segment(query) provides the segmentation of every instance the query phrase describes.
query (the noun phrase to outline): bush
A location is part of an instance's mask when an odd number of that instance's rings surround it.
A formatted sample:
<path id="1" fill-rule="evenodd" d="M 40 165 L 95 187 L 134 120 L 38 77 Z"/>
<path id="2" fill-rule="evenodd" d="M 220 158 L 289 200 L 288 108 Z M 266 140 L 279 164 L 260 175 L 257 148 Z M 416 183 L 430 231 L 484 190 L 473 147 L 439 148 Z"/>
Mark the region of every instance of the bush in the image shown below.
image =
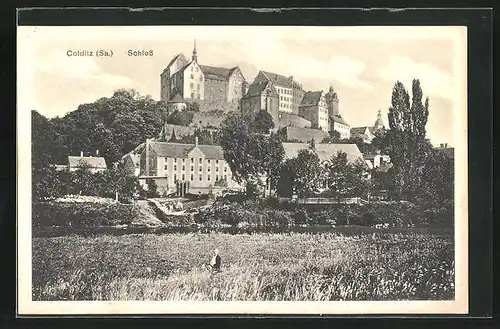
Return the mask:
<path id="1" fill-rule="evenodd" d="M 225 225 L 237 228 L 238 226 L 251 227 L 254 231 L 257 227 L 265 231 L 280 230 L 291 227 L 308 225 L 335 225 L 342 226 L 347 225 L 397 227 L 417 227 L 438 226 L 444 228 L 453 228 L 453 204 L 448 204 L 428 209 L 425 205 L 416 205 L 401 202 L 381 203 L 372 203 L 361 206 L 357 205 L 337 205 L 326 208 L 312 208 L 293 210 L 271 208 L 268 201 L 263 202 L 250 200 L 242 202 L 230 202 L 226 200 L 223 204 L 221 201 L 211 208 L 195 216 L 195 222 L 208 227 L 217 227 Z"/>
<path id="2" fill-rule="evenodd" d="M 113 226 L 117 225 L 130 224 L 137 215 L 132 205 L 116 203 L 88 203 L 80 202 L 76 203 L 62 202 L 42 202 L 40 203 L 33 203 L 32 210 L 32 226 L 37 227 L 57 226 L 86 227 Z"/>

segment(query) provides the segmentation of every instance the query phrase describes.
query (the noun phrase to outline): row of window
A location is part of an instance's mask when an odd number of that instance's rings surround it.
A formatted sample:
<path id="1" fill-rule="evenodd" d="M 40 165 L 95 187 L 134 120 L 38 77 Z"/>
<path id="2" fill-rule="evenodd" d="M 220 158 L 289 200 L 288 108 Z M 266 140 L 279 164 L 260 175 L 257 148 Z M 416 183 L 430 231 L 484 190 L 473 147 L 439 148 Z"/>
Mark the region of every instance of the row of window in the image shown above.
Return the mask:
<path id="1" fill-rule="evenodd" d="M 173 158 L 173 162 L 176 163 L 178 163 L 177 159 L 182 160 L 182 163 L 184 163 L 186 162 L 186 158 Z M 211 164 L 212 159 L 206 159 L 207 164 Z M 203 158 L 198 158 L 200 165 L 203 161 Z M 193 163 L 194 163 L 194 158 L 190 158 L 190 162 Z M 215 160 L 215 164 L 219 164 L 219 160 Z M 166 162 L 166 157 L 165 160 Z M 181 162 L 180 160 L 179 162 Z"/>
<path id="2" fill-rule="evenodd" d="M 292 90 L 288 89 L 284 89 L 284 88 L 277 87 L 277 90 L 279 94 L 292 95 Z"/>
<path id="3" fill-rule="evenodd" d="M 219 178 L 222 178 L 222 176 L 216 175 L 215 178 L 215 182 L 219 181 Z M 203 181 L 203 175 L 201 174 L 197 177 L 200 179 L 198 179 L 199 181 Z M 182 174 L 181 177 L 181 181 L 185 181 L 185 174 Z M 194 174 L 191 174 L 190 177 L 190 181 L 194 181 Z M 178 180 L 177 179 L 177 175 L 175 173 L 173 177 L 174 181 Z M 207 177 L 207 181 L 211 181 L 211 175 L 208 175 Z M 223 178 L 226 181 L 227 181 L 227 175 L 224 175 Z"/>
<path id="4" fill-rule="evenodd" d="M 280 97 L 280 101 L 283 101 L 292 102 L 293 99 L 291 97 L 281 96 Z"/>
<path id="5" fill-rule="evenodd" d="M 178 168 L 176 164 L 173 167 L 173 171 L 177 171 Z M 178 167 L 183 169 L 180 170 L 182 171 L 185 171 L 186 169 L 184 165 L 182 167 Z M 191 172 L 194 172 L 194 166 L 191 166 L 190 169 Z M 168 169 L 168 165 L 165 165 L 164 168 L 165 171 L 169 170 Z M 203 171 L 203 167 L 201 166 L 199 166 L 199 170 L 200 172 Z M 211 171 L 211 167 L 207 167 L 207 171 L 209 172 Z M 219 172 L 219 167 L 216 167 L 215 170 L 217 172 Z M 224 167 L 224 172 L 227 172 L 227 167 Z"/>

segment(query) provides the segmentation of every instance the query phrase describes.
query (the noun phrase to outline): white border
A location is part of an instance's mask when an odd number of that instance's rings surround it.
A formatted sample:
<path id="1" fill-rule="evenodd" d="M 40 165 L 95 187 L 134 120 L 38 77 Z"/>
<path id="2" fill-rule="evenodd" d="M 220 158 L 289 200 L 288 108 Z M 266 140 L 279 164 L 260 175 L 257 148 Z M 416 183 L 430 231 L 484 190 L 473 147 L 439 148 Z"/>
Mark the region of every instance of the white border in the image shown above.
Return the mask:
<path id="1" fill-rule="evenodd" d="M 18 202 L 24 200 L 31 200 L 31 113 L 29 107 L 22 104 L 22 96 L 30 92 L 33 81 L 31 52 L 29 38 L 24 37 L 20 32 L 22 27 L 18 27 L 18 96 L 17 146 L 18 194 L 17 246 L 18 258 L 18 315 L 62 314 L 67 315 L 105 314 L 299 314 L 319 315 L 328 314 L 466 314 L 468 310 L 468 273 L 467 144 L 467 27 L 447 27 L 455 37 L 454 77 L 460 76 L 460 88 L 456 90 L 454 119 L 455 123 L 455 252 L 456 298 L 452 301 L 402 301 L 380 302 L 376 301 L 328 302 L 214 302 L 142 301 L 76 302 L 32 301 L 31 266 L 31 202 Z M 119 29 L 133 37 L 144 39 L 153 34 L 143 30 L 162 27 L 53 27 L 54 31 L 63 32 L 63 36 L 87 38 L 89 30 L 99 29 L 99 38 L 111 38 L 110 32 L 115 32 Z M 390 37 L 412 37 L 408 30 L 416 27 L 331 27 L 331 32 L 341 38 L 366 38 L 375 34 L 379 35 L 391 29 Z M 310 38 L 315 36 L 314 30 L 329 27 L 237 27 L 249 30 L 263 29 L 280 33 L 286 29 L 293 29 L 293 38 L 305 37 Z M 417 27 L 429 38 L 436 38 L 442 31 L 443 27 Z M 182 29 L 214 29 L 218 27 L 182 27 Z M 230 33 L 238 33 L 233 29 L 225 26 L 224 31 Z M 206 33 L 220 39 L 225 35 Z M 95 38 L 97 34 L 90 33 Z"/>

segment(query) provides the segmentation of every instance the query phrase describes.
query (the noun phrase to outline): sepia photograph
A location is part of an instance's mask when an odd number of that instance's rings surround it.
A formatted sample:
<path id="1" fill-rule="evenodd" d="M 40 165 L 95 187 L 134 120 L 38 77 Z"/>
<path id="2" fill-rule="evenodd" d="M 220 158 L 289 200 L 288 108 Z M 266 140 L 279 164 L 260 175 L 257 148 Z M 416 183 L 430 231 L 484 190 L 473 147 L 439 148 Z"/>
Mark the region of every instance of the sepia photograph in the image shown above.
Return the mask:
<path id="1" fill-rule="evenodd" d="M 277 314 L 468 313 L 467 180 L 467 28 L 456 26 L 192 26 L 18 26 L 18 177 L 20 205 L 18 211 L 18 287 L 19 313 L 39 314 L 242 313 Z"/>

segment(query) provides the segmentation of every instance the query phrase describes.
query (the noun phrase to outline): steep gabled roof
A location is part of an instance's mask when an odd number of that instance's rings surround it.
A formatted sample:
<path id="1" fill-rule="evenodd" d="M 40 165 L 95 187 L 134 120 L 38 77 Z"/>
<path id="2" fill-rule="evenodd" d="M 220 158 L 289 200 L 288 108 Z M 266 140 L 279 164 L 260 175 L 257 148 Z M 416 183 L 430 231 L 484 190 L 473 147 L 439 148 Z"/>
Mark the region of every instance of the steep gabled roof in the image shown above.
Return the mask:
<path id="1" fill-rule="evenodd" d="M 205 78 L 216 80 L 228 80 L 230 76 L 235 68 L 228 69 L 228 68 L 219 67 L 203 65 L 199 65 L 202 71 L 205 76 Z"/>
<path id="2" fill-rule="evenodd" d="M 275 88 L 272 88 L 272 84 L 268 81 L 264 81 L 260 82 L 255 82 L 250 85 L 248 90 L 244 97 L 244 98 L 256 96 L 260 96 L 267 87 L 270 86 L 271 95 L 269 96 L 275 97 L 279 97 L 278 93 L 276 92 Z"/>
<path id="3" fill-rule="evenodd" d="M 361 135 L 365 133 L 367 129 L 372 133 L 372 127 L 365 126 L 363 127 L 353 127 L 350 129 L 350 133 L 354 135 Z"/>
<path id="4" fill-rule="evenodd" d="M 339 152 L 343 152 L 347 154 L 347 159 L 350 163 L 354 163 L 360 161 L 364 162 L 363 156 L 356 144 L 333 144 L 315 143 L 315 150 L 321 162 L 322 161 L 328 161 Z M 289 159 L 297 156 L 299 151 L 305 149 L 310 149 L 310 143 L 288 143 L 284 142 L 283 145 L 285 152 L 285 158 Z"/>
<path id="5" fill-rule="evenodd" d="M 340 116 L 342 115 L 334 115 L 329 118 L 334 122 L 336 122 L 349 126 L 349 124 Z"/>
<path id="6" fill-rule="evenodd" d="M 168 70 L 179 57 L 181 57 L 185 60 L 187 61 L 187 59 L 183 53 L 178 53 L 180 54 L 175 55 L 164 70 L 164 71 Z"/>
<path id="7" fill-rule="evenodd" d="M 78 168 L 83 167 L 86 163 L 90 168 L 106 169 L 107 167 L 105 160 L 103 157 L 88 157 L 72 156 L 68 156 L 68 163 L 70 167 L 74 168 Z"/>
<path id="8" fill-rule="evenodd" d="M 305 93 L 299 106 L 317 106 L 320 101 L 322 93 L 322 91 L 309 91 Z"/>
<path id="9" fill-rule="evenodd" d="M 293 84 L 292 81 L 288 78 L 282 75 L 270 72 L 264 71 L 260 71 L 267 79 L 277 86 L 289 88 L 293 88 Z"/>
<path id="10" fill-rule="evenodd" d="M 162 157 L 179 158 L 187 158 L 189 153 L 196 145 L 192 144 L 172 143 L 166 142 L 151 142 L 150 145 L 157 155 Z M 212 145 L 198 145 L 199 150 L 203 153 L 206 159 L 224 160 L 222 148 L 220 146 Z"/>

